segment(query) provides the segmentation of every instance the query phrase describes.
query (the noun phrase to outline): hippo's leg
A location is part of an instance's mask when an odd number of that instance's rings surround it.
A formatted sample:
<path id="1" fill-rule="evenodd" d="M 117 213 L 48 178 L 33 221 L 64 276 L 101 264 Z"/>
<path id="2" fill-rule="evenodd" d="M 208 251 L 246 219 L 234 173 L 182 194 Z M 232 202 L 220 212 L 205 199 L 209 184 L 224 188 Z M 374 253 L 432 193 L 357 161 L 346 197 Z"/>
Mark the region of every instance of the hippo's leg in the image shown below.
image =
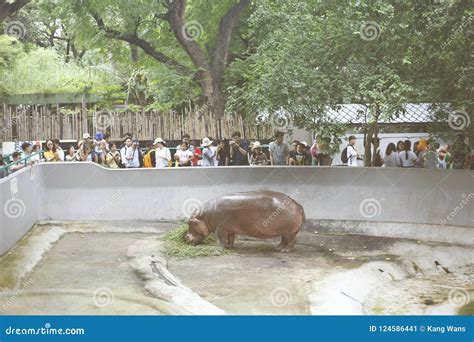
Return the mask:
<path id="1" fill-rule="evenodd" d="M 235 235 L 236 234 L 231 234 L 229 233 L 227 237 L 227 246 L 224 247 L 228 248 L 232 248 L 234 247 Z"/>
<path id="2" fill-rule="evenodd" d="M 232 248 L 233 246 L 233 242 L 235 238 L 235 234 L 229 234 L 223 231 L 219 230 L 217 230 L 217 236 L 219 240 L 221 246 L 222 246 L 225 248 Z M 229 243 L 229 241 L 232 241 L 232 243 Z"/>
<path id="3" fill-rule="evenodd" d="M 216 231 L 217 235 L 219 241 L 222 246 L 225 246 L 227 242 L 228 234 L 225 232 L 221 230 L 218 230 Z"/>
<path id="4" fill-rule="evenodd" d="M 281 238 L 281 240 L 277 247 L 275 248 L 279 251 L 281 251 L 287 244 L 286 240 L 285 239 L 283 235 Z"/>
<path id="5" fill-rule="evenodd" d="M 292 252 L 295 246 L 296 242 L 296 238 L 297 232 L 292 234 L 282 236 L 282 240 L 279 246 L 277 247 L 279 251 L 286 253 L 291 252 Z"/>

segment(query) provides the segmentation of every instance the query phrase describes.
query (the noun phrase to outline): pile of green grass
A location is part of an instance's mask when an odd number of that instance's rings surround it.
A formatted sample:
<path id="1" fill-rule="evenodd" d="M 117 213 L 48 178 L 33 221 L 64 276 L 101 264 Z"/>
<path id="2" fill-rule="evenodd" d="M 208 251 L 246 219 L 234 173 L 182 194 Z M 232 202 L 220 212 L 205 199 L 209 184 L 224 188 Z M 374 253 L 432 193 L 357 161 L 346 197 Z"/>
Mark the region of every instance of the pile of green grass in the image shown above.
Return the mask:
<path id="1" fill-rule="evenodd" d="M 185 236 L 188 230 L 188 225 L 184 223 L 169 232 L 164 236 L 165 245 L 164 252 L 168 256 L 180 259 L 187 259 L 196 257 L 211 256 L 218 256 L 228 254 L 230 251 L 218 245 L 216 237 L 212 234 L 205 238 L 202 244 L 197 246 L 193 246 L 188 244 L 185 239 Z"/>

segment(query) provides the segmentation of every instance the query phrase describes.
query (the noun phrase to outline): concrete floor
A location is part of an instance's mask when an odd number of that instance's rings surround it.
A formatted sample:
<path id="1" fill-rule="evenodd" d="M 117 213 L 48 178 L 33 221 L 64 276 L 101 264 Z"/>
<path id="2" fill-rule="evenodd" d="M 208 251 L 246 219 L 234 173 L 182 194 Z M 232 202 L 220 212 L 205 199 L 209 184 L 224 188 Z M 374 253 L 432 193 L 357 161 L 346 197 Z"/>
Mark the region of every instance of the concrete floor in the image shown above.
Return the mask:
<path id="1" fill-rule="evenodd" d="M 474 251 L 473 247 L 409 240 L 350 235 L 334 235 L 307 231 L 299 234 L 297 247 L 292 254 L 277 253 L 274 248 L 278 241 L 239 238 L 231 254 L 217 257 L 203 257 L 185 260 L 169 259 L 167 266 L 172 275 L 205 300 L 230 314 L 455 314 L 459 312 L 471 314 L 474 295 Z M 7 254 L 0 258 L 0 314 L 184 314 L 189 313 L 180 303 L 148 291 L 142 274 L 132 267 L 129 248 L 137 243 L 148 244 L 147 250 L 159 252 L 159 237 L 168 229 L 175 227 L 175 223 L 134 222 L 53 222 L 37 225 Z M 145 263 L 143 269 L 151 267 Z"/>

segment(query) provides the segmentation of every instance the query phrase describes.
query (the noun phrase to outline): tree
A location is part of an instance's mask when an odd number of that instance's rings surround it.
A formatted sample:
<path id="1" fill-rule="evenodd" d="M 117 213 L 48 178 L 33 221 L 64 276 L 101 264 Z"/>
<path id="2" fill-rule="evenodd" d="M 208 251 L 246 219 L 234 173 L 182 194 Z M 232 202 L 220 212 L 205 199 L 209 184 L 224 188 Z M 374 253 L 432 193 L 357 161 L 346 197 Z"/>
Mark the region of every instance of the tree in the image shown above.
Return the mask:
<path id="1" fill-rule="evenodd" d="M 373 165 L 372 141 L 376 141 L 381 121 L 390 122 L 402 113 L 406 103 L 421 102 L 441 103 L 446 102 L 465 107 L 473 102 L 472 63 L 472 39 L 469 40 L 467 26 L 473 19 L 473 8 L 465 1 L 459 2 L 427 3 L 358 1 L 354 2 L 325 2 L 314 0 L 303 2 L 296 0 L 260 0 L 250 17 L 246 40 L 250 42 L 245 59 L 235 61 L 231 67 L 227 84 L 230 92 L 229 103 L 234 110 L 253 113 L 263 111 L 274 112 L 283 107 L 290 114 L 293 122 L 312 130 L 316 124 L 325 126 L 333 124 L 327 117 L 328 109 L 336 109 L 341 103 L 354 103 L 366 106 L 364 131 L 365 135 L 365 166 Z M 448 48 L 443 48 L 446 42 L 452 45 Z"/>
<path id="2" fill-rule="evenodd" d="M 13 2 L 5 0 L 0 0 L 0 23 L 4 21 L 7 17 L 10 17 L 17 13 L 20 9 L 30 2 L 30 0 L 18 0 Z"/>
<path id="3" fill-rule="evenodd" d="M 184 0 L 166 0 L 164 1 L 145 1 L 141 3 L 141 8 L 130 8 L 128 1 L 87 1 L 80 5 L 71 1 L 64 11 L 70 16 L 63 18 L 76 25 L 76 32 L 82 34 L 90 28 L 90 18 L 95 24 L 95 33 L 101 32 L 105 37 L 124 42 L 139 48 L 156 62 L 160 63 L 180 76 L 192 77 L 199 86 L 202 92 L 204 103 L 218 116 L 222 116 L 225 110 L 226 98 L 222 85 L 229 58 L 229 52 L 233 33 L 241 15 L 251 0 L 225 1 L 215 4 L 211 4 L 201 1 L 196 1 L 191 4 Z M 209 17 L 209 11 L 213 15 L 221 11 L 225 13 L 218 18 L 217 28 L 209 26 L 209 40 L 204 44 L 200 44 L 197 40 L 202 33 L 202 25 L 196 20 L 187 21 L 188 13 L 199 14 L 199 8 L 206 8 L 207 13 L 200 13 Z M 207 23 L 213 23 L 213 19 L 208 19 Z M 71 17 L 71 13 L 81 18 Z M 164 24 L 169 24 L 167 29 Z"/>

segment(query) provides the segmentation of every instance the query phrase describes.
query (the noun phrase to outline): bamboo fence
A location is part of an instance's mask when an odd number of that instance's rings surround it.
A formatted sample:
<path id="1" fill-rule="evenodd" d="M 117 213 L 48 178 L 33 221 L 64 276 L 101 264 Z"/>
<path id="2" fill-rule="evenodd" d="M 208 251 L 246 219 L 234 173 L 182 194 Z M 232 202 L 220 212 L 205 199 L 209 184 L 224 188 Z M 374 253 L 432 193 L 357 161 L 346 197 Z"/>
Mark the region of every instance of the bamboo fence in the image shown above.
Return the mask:
<path id="1" fill-rule="evenodd" d="M 0 141 L 13 141 L 18 140 L 29 141 L 44 140 L 48 138 L 57 138 L 61 140 L 79 140 L 84 132 L 92 134 L 99 131 L 110 134 L 113 140 L 118 140 L 128 132 L 132 133 L 135 137 L 141 140 L 152 140 L 158 136 L 166 140 L 180 140 L 184 133 L 189 133 L 192 139 L 201 139 L 208 136 L 214 138 L 229 138 L 234 131 L 239 131 L 245 137 L 249 139 L 264 139 L 272 137 L 272 127 L 268 125 L 258 125 L 254 122 L 246 122 L 241 115 L 235 114 L 218 118 L 204 108 L 194 108 L 188 107 L 181 111 L 159 111 L 155 110 L 147 111 L 111 110 L 97 108 L 95 104 L 84 102 L 64 105 L 56 104 L 17 104 L 13 105 L 7 104 L 0 105 Z"/>

